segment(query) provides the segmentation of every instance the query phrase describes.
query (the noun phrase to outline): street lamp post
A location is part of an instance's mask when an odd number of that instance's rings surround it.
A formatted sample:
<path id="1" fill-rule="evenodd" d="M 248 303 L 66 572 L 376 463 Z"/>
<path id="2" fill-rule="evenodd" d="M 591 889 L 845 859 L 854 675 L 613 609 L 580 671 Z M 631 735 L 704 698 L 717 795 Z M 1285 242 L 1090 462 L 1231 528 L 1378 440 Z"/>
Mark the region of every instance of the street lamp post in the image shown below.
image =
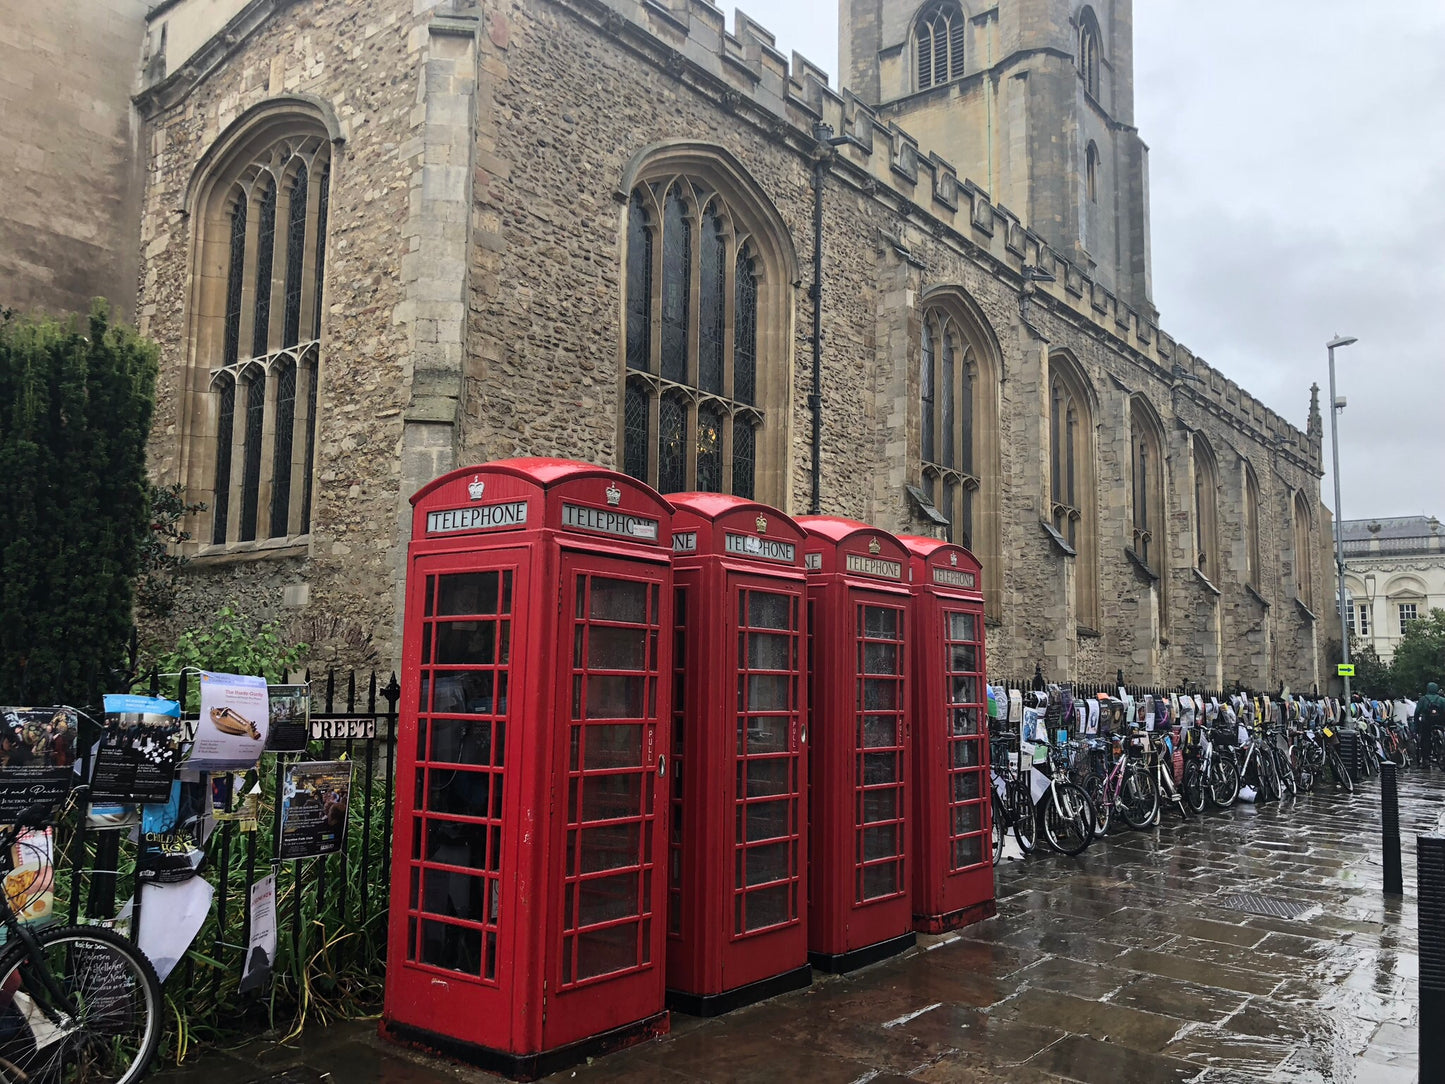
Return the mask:
<path id="1" fill-rule="evenodd" d="M 1353 337 L 1337 336 L 1326 344 L 1328 353 L 1331 415 L 1332 467 L 1335 495 L 1334 512 L 1338 597 L 1338 610 L 1340 621 L 1342 641 L 1342 662 L 1348 665 L 1351 657 L 1350 652 L 1345 593 L 1340 478 L 1337 416 L 1343 405 L 1336 395 L 1335 363 L 1334 356 L 1336 348 L 1343 348 L 1359 341 Z M 1343 678 L 1344 686 L 1344 698 L 1347 712 L 1351 696 L 1351 680 L 1347 673 Z"/>

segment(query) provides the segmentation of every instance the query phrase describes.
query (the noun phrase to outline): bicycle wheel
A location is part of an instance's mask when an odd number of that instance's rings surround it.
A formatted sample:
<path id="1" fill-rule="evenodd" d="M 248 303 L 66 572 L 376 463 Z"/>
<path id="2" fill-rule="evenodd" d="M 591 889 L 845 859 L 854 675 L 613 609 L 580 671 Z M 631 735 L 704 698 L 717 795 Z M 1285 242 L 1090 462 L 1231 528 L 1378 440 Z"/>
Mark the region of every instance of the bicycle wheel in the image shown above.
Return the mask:
<path id="1" fill-rule="evenodd" d="M 1082 852 L 1093 838 L 1094 826 L 1091 800 L 1083 788 L 1069 780 L 1056 780 L 1053 789 L 1054 793 L 1045 795 L 1040 807 L 1043 832 L 1050 846 L 1066 855 L 1075 856 Z"/>
<path id="2" fill-rule="evenodd" d="M 1297 785 L 1292 767 L 1286 754 L 1277 747 L 1270 747 L 1277 778 L 1281 789 L 1281 797 L 1288 796 L 1294 797 L 1297 793 Z"/>
<path id="3" fill-rule="evenodd" d="M 1293 771 L 1296 781 L 1298 792 L 1305 793 L 1312 790 L 1316 779 L 1316 773 L 1309 754 L 1303 745 L 1297 743 L 1291 747 L 1290 756 Z"/>
<path id="4" fill-rule="evenodd" d="M 1199 764 L 1191 762 L 1185 765 L 1182 791 L 1186 806 L 1195 814 L 1203 814 L 1207 804 L 1207 788 L 1202 769 Z"/>
<path id="5" fill-rule="evenodd" d="M 1031 853 L 1035 845 L 1036 833 L 1035 812 L 1026 780 L 1010 790 L 1014 817 L 1013 830 L 1015 838 L 1024 854 Z"/>
<path id="6" fill-rule="evenodd" d="M 1258 801 L 1262 803 L 1279 799 L 1279 782 L 1272 757 L 1267 750 L 1257 750 L 1255 760 L 1255 769 L 1259 784 Z"/>
<path id="7" fill-rule="evenodd" d="M 113 931 L 99 927 L 77 926 L 49 929 L 38 934 L 39 960 L 32 960 L 21 943 L 10 946 L 0 958 L 0 1079 L 9 1084 L 131 1084 L 144 1074 L 158 1047 L 162 1023 L 160 983 L 149 961 L 130 942 Z"/>
<path id="8" fill-rule="evenodd" d="M 1095 824 L 1095 834 L 1099 836 L 1106 835 L 1110 826 L 1111 814 L 1111 803 L 1107 793 L 1106 780 L 1095 774 L 1090 774 L 1082 784 L 1091 801 Z"/>
<path id="9" fill-rule="evenodd" d="M 1327 754 L 1327 761 L 1330 768 L 1335 777 L 1337 785 L 1343 786 L 1348 793 L 1354 794 L 1354 782 L 1351 774 L 1345 765 L 1342 758 L 1337 749 L 1331 748 Z"/>
<path id="10" fill-rule="evenodd" d="M 1159 797 L 1152 778 L 1144 768 L 1137 765 L 1127 771 L 1121 784 L 1119 796 L 1119 808 L 1129 826 L 1137 830 L 1143 830 L 1152 824 L 1158 812 Z"/>
<path id="11" fill-rule="evenodd" d="M 1234 804 L 1237 799 L 1240 785 L 1238 767 L 1232 756 L 1216 756 L 1210 768 L 1208 792 L 1212 801 L 1221 808 L 1228 808 Z"/>
<path id="12" fill-rule="evenodd" d="M 990 801 L 991 823 L 992 861 L 995 866 L 999 864 L 1002 854 L 1007 826 L 1003 808 L 995 794 Z"/>

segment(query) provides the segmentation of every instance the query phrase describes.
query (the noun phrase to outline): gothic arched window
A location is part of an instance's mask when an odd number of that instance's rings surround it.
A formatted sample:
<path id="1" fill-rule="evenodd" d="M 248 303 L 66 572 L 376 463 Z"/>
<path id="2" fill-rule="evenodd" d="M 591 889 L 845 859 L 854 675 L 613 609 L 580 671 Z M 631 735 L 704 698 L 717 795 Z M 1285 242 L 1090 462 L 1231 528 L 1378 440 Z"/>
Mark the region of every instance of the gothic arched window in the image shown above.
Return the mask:
<path id="1" fill-rule="evenodd" d="M 1295 581 L 1297 598 L 1309 610 L 1314 611 L 1316 607 L 1314 587 L 1314 570 L 1313 519 L 1309 502 L 1302 490 L 1295 494 L 1293 505 L 1293 529 Z"/>
<path id="2" fill-rule="evenodd" d="M 634 185 L 628 205 L 626 279 L 626 329 L 621 461 L 624 471 L 664 492 L 707 490 L 784 503 L 786 440 L 783 424 L 787 394 L 785 368 L 770 363 L 786 346 L 776 320 L 789 301 L 782 293 L 784 270 L 776 266 L 781 245 L 717 186 L 699 177 L 670 174 Z"/>
<path id="3" fill-rule="evenodd" d="M 1050 516 L 1053 526 L 1075 552 L 1075 604 L 1079 624 L 1097 628 L 1098 600 L 1093 419 L 1087 381 L 1081 369 L 1067 354 L 1055 353 L 1049 359 Z"/>
<path id="4" fill-rule="evenodd" d="M 331 144 L 324 126 L 310 117 L 273 113 L 226 136 L 197 190 L 197 273 L 193 285 L 195 353 L 191 393 L 198 398 L 187 440 L 186 489 L 207 503 L 210 522 L 199 534 L 210 545 L 225 546 L 305 536 L 310 530 Z"/>
<path id="5" fill-rule="evenodd" d="M 1258 591 L 1260 586 L 1260 502 L 1258 482 L 1251 465 L 1246 461 L 1244 465 L 1244 511 L 1243 520 L 1245 555 L 1245 583 Z"/>
<path id="6" fill-rule="evenodd" d="M 965 71 L 965 48 L 966 16 L 956 0 L 929 4 L 921 11 L 914 25 L 916 60 L 917 90 L 924 90 L 961 78 Z"/>
<path id="7" fill-rule="evenodd" d="M 1165 484 L 1162 428 L 1152 409 L 1136 395 L 1131 401 L 1130 420 L 1131 433 L 1133 549 L 1140 561 L 1163 580 L 1167 570 L 1167 544 L 1164 525 L 1166 521 L 1164 504 Z"/>
<path id="8" fill-rule="evenodd" d="M 1218 583 L 1222 574 L 1222 563 L 1218 537 L 1218 523 L 1217 502 L 1219 481 L 1216 459 L 1204 435 L 1196 433 L 1193 440 L 1195 499 L 1195 566 L 1204 577 L 1212 582 Z"/>
<path id="9" fill-rule="evenodd" d="M 1077 65 L 1087 93 L 1097 100 L 1100 96 L 1101 84 L 1101 37 L 1099 25 L 1092 8 L 1087 7 L 1082 10 L 1079 21 Z"/>
<path id="10" fill-rule="evenodd" d="M 1098 183 L 1099 151 L 1095 142 L 1090 141 L 1086 149 L 1086 167 L 1085 174 L 1087 199 L 1092 203 L 1097 203 L 1098 195 Z"/>

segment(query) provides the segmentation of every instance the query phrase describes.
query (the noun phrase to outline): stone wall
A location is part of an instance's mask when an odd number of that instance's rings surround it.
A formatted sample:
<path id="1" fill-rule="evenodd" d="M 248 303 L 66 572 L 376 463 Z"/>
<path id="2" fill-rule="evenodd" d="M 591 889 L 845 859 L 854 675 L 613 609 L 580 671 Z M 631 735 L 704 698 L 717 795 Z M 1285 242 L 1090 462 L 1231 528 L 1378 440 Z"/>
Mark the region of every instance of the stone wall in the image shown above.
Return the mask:
<path id="1" fill-rule="evenodd" d="M 0 106 L 0 289 L 0 306 L 35 307 L 58 313 L 87 311 L 93 297 L 104 296 L 126 320 L 133 316 L 137 254 L 139 178 L 135 126 L 130 98 L 138 83 L 147 0 L 49 0 L 45 3 L 0 0 Z"/>

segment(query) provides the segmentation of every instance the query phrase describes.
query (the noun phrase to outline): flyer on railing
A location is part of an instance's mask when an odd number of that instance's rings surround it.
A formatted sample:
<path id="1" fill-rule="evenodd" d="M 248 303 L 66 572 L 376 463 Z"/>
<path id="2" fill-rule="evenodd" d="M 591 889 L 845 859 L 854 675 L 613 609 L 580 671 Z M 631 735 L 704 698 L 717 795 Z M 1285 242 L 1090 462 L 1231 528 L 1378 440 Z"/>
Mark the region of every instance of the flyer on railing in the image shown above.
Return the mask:
<path id="1" fill-rule="evenodd" d="M 91 802 L 96 803 L 168 802 L 186 735 L 178 703 L 170 700 L 122 694 L 109 694 L 104 697 L 105 718 L 103 735 L 96 752 L 91 781 Z"/>
<path id="2" fill-rule="evenodd" d="M 309 736 L 309 721 L 311 701 L 309 684 L 268 685 L 270 726 L 265 743 L 266 750 L 274 752 L 299 752 L 305 750 Z"/>
<path id="3" fill-rule="evenodd" d="M 200 713 L 191 752 L 183 765 L 187 771 L 233 770 L 254 767 L 263 752 L 270 723 L 268 688 L 265 678 L 203 671 L 200 676 Z"/>
<path id="4" fill-rule="evenodd" d="M 26 708 L 22 707 L 0 707 L 0 823 L 11 823 L 36 806 L 55 806 L 65 797 L 74 782 L 74 746 L 78 725 L 76 713 L 69 707 Z"/>
<path id="5" fill-rule="evenodd" d="M 344 844 L 353 764 L 349 761 L 297 763 L 287 769 L 282 799 L 280 858 L 286 860 L 320 856 L 339 852 Z"/>

